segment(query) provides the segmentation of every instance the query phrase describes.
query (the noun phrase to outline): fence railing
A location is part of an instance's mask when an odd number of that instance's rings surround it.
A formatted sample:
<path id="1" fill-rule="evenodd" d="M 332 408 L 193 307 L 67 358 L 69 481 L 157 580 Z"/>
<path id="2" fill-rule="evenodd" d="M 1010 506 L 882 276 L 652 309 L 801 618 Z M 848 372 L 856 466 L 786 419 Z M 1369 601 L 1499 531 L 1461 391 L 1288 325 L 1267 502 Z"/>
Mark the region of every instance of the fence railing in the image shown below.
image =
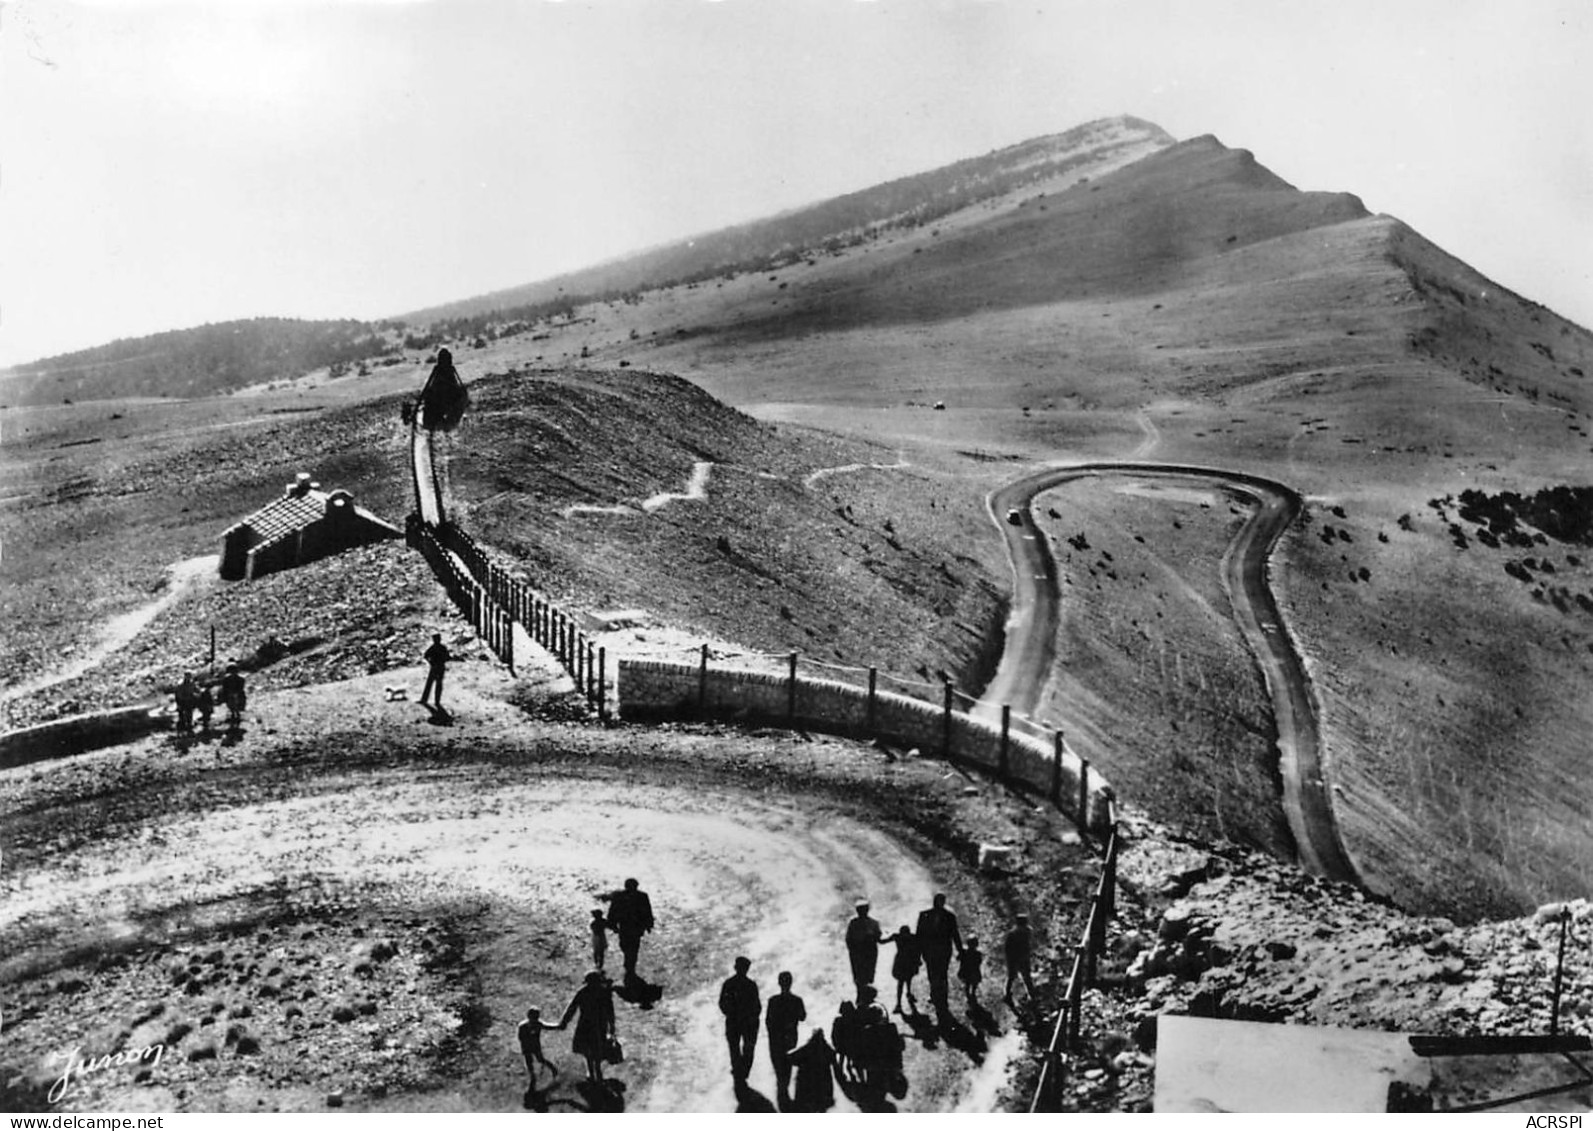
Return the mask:
<path id="1" fill-rule="evenodd" d="M 1119 833 L 1114 810 L 1099 882 L 1091 900 L 1090 912 L 1079 941 L 1073 948 L 1073 961 L 1053 1031 L 1044 1055 L 1040 1074 L 1029 1110 L 1033 1113 L 1061 1111 L 1063 1087 L 1072 1051 L 1078 1046 L 1082 1031 L 1083 991 L 1096 983 L 1099 960 L 1105 950 L 1108 923 L 1116 916 L 1116 879 Z"/>
<path id="2" fill-rule="evenodd" d="M 422 553 L 458 608 L 493 653 L 514 671 L 514 628 L 518 624 L 530 640 L 554 656 L 570 675 L 579 693 L 607 720 L 610 683 L 606 677 L 607 653 L 581 631 L 576 621 L 521 579 L 514 577 L 487 556 L 467 533 L 448 520 L 434 527 L 412 513 L 407 523 L 408 541 Z"/>
<path id="3" fill-rule="evenodd" d="M 766 654 L 741 654 L 741 665 L 710 664 L 713 653 L 703 644 L 692 662 L 622 658 L 617 666 L 617 700 L 623 718 L 640 721 L 715 718 L 775 724 L 886 742 L 988 773 L 1006 785 L 1045 798 L 1087 833 L 1104 834 L 1108 829 L 1112 792 L 1103 778 L 1066 746 L 1060 730 L 1032 734 L 1014 727 L 1010 710 L 971 713 L 960 709 L 948 683 L 938 700 L 880 689 L 877 670 L 865 668 L 867 680 L 851 683 L 832 678 L 835 664 L 814 662 L 824 675 L 809 674 L 799 653 L 788 653 L 774 666 Z"/>

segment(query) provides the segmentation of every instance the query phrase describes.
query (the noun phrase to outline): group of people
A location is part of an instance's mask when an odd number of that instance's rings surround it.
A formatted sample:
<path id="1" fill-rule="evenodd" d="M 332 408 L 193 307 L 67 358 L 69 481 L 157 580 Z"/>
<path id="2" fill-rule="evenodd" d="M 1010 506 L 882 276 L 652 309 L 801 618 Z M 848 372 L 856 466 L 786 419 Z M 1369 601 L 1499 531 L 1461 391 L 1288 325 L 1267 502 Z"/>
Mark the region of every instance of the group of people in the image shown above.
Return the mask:
<path id="1" fill-rule="evenodd" d="M 525 1020 L 518 1027 L 519 1044 L 530 1078 L 530 1089 L 535 1092 L 539 1065 L 555 1073 L 557 1069 L 543 1054 L 540 1035 L 546 1031 L 567 1029 L 573 1019 L 572 1051 L 585 1061 L 588 1082 L 596 1086 L 604 1083 L 604 1064 L 617 1063 L 624 1054 L 617 1037 L 613 982 L 604 971 L 610 931 L 619 939 L 626 985 L 638 983 L 637 965 L 642 937 L 653 930 L 655 923 L 650 897 L 635 878 L 627 878 L 621 888 L 600 897 L 609 904 L 607 910 L 593 909 L 589 928 L 593 969 L 589 970 L 558 1023 L 545 1022 L 538 1008 L 528 1008 Z"/>
<path id="2" fill-rule="evenodd" d="M 985 957 L 976 935 L 962 936 L 956 915 L 946 905 L 946 895 L 937 892 L 930 907 L 919 914 L 915 930 L 904 923 L 896 933 L 885 936 L 867 901 L 857 902 L 854 918 L 848 922 L 845 938 L 852 973 L 861 1004 L 864 990 L 873 988 L 881 945 L 895 946 L 890 972 L 896 983 L 896 1013 L 902 1014 L 904 995 L 909 1010 L 916 1012 L 917 1003 L 912 984 L 921 969 L 927 972 L 931 1004 L 938 1012 L 948 1011 L 951 961 L 957 958 L 957 974 L 969 1009 L 977 1008 Z M 1003 948 L 1007 975 L 1003 999 L 1012 1006 L 1014 984 L 1021 979 L 1031 1001 L 1034 996 L 1032 972 L 1032 934 L 1027 915 L 1019 913 L 1004 939 Z"/>
<path id="3" fill-rule="evenodd" d="M 952 958 L 969 1008 L 977 1008 L 985 958 L 976 935 L 964 936 L 944 894 L 936 894 L 913 928 L 905 924 L 893 935 L 885 936 L 867 901 L 859 901 L 845 937 L 857 1000 L 843 1002 L 826 1038 L 823 1028 L 814 1028 L 806 1041 L 799 1044 L 801 1025 L 808 1019 L 805 1004 L 792 990 L 793 976 L 784 970 L 778 976 L 779 992 L 762 1005 L 746 956 L 736 958 L 733 973 L 722 985 L 719 998 L 732 1074 L 740 1087 L 752 1069 L 761 1011 L 782 1110 L 821 1111 L 832 1107 L 834 1079 L 904 1095 L 906 1083 L 901 1066 L 905 1042 L 883 1006 L 874 984 L 881 946 L 895 946 L 890 972 L 896 981 L 896 1013 L 918 1013 L 912 983 L 921 970 L 928 970 L 931 1003 L 939 1014 L 948 1011 Z M 1014 1006 L 1013 989 L 1021 981 L 1031 1001 L 1035 998 L 1032 971 L 1033 937 L 1027 914 L 1018 914 L 1002 942 L 1006 968 L 1005 1002 Z M 790 1089 L 794 1070 L 797 1087 Z"/>
<path id="4" fill-rule="evenodd" d="M 241 726 L 242 716 L 246 703 L 245 682 L 236 662 L 228 665 L 220 680 L 213 683 L 200 680 L 195 672 L 186 672 L 175 691 L 176 723 L 178 734 L 193 734 L 196 713 L 203 733 L 208 733 L 211 729 L 214 712 L 218 702 L 228 710 L 227 725 L 229 731 L 236 732 Z"/>
<path id="5" fill-rule="evenodd" d="M 827 1041 L 822 1028 L 813 1028 L 807 1042 L 801 1042 L 801 1027 L 808 1017 L 804 1000 L 793 992 L 794 976 L 787 970 L 777 974 L 778 992 L 763 1005 L 757 985 L 750 976 L 751 960 L 742 955 L 734 960 L 734 972 L 721 986 L 718 1004 L 722 1014 L 733 1079 L 738 1090 L 744 1087 L 753 1065 L 761 1015 L 767 1037 L 770 1061 L 774 1070 L 781 1109 L 814 1112 L 825 1111 L 834 1104 L 833 1076 L 837 1063 L 836 1049 Z M 797 1084 L 792 1091 L 793 1073 Z"/>
<path id="6" fill-rule="evenodd" d="M 896 1013 L 918 1013 L 913 983 L 920 970 L 928 970 L 931 1003 L 938 1013 L 947 1012 L 952 958 L 969 1008 L 977 1008 L 985 958 L 975 935 L 964 936 L 944 894 L 937 894 L 915 923 L 885 937 L 867 901 L 859 901 L 844 933 L 857 999 L 844 1002 L 828 1033 L 816 1026 L 804 1042 L 801 1031 L 809 1015 L 789 970 L 778 973 L 778 992 L 763 1002 L 747 956 L 736 957 L 733 974 L 722 983 L 718 999 L 733 1078 L 739 1094 L 752 1070 L 761 1021 L 765 1033 L 782 1110 L 823 1111 L 833 1106 L 835 1080 L 879 1088 L 899 1097 L 906 1092 L 901 1059 L 906 1044 L 881 1003 L 874 983 L 881 945 L 895 946 L 890 972 L 896 982 Z M 541 1033 L 573 1027 L 572 1051 L 585 1060 L 588 1082 L 601 1087 L 605 1064 L 618 1062 L 623 1055 L 617 1036 L 613 982 L 605 972 L 610 932 L 619 938 L 626 986 L 638 985 L 637 964 L 642 938 L 656 926 L 650 899 L 635 879 L 627 879 L 621 889 L 602 896 L 609 907 L 593 909 L 589 927 L 592 967 L 557 1023 L 546 1022 L 537 1008 L 530 1008 L 517 1031 L 533 1093 L 540 1068 L 558 1072 L 541 1050 Z M 1017 914 L 1002 943 L 1007 975 L 1003 999 L 1014 1007 L 1013 990 L 1020 981 L 1033 1001 L 1033 938 L 1027 915 Z"/>

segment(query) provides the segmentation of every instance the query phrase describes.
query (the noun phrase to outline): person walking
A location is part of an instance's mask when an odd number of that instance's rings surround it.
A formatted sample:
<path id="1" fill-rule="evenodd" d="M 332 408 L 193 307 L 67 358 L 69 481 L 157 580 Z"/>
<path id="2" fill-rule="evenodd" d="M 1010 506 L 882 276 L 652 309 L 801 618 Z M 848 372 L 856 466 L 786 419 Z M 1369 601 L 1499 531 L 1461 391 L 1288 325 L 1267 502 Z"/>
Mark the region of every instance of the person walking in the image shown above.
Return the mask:
<path id="1" fill-rule="evenodd" d="M 865 986 L 873 985 L 882 933 L 879 923 L 870 916 L 870 904 L 866 901 L 859 901 L 856 905 L 854 918 L 848 922 L 845 938 L 854 982 L 859 993 Z"/>
<path id="2" fill-rule="evenodd" d="M 198 694 L 196 706 L 200 721 L 201 732 L 206 735 L 210 734 L 215 705 L 215 698 L 211 686 L 207 683 L 200 683 L 198 689 Z"/>
<path id="3" fill-rule="evenodd" d="M 428 674 L 419 701 L 423 705 L 428 705 L 428 698 L 432 696 L 435 687 L 434 697 L 430 705 L 439 711 L 443 710 L 441 700 L 446 666 L 453 658 L 443 642 L 440 633 L 433 633 L 432 644 L 427 648 L 422 657 L 428 665 Z"/>
<path id="4" fill-rule="evenodd" d="M 826 1112 L 834 1105 L 834 1089 L 836 1065 L 836 1054 L 826 1039 L 822 1028 L 814 1028 L 808 1042 L 791 1054 L 791 1061 L 796 1069 L 796 1083 L 793 1107 L 798 1112 Z"/>
<path id="5" fill-rule="evenodd" d="M 555 1031 L 564 1027 L 542 1021 L 539 1008 L 531 1007 L 526 1011 L 526 1019 L 518 1025 L 517 1034 L 520 1048 L 529 1076 L 529 1088 L 534 1091 L 537 1084 L 537 1064 L 544 1066 L 553 1074 L 558 1074 L 558 1068 L 546 1058 L 541 1045 L 541 1035 L 543 1031 Z"/>
<path id="6" fill-rule="evenodd" d="M 980 949 L 977 936 L 970 935 L 958 959 L 958 977 L 964 989 L 967 1006 L 971 1011 L 978 1006 L 977 993 L 982 980 L 984 955 Z"/>
<path id="7" fill-rule="evenodd" d="M 190 733 L 193 728 L 193 715 L 198 704 L 199 692 L 193 672 L 186 672 L 175 690 L 176 724 L 179 733 Z"/>
<path id="8" fill-rule="evenodd" d="M 616 1041 L 615 1014 L 612 991 L 604 975 L 594 969 L 586 974 L 583 985 L 575 994 L 562 1017 L 559 1028 L 566 1028 L 573 1017 L 576 1021 L 571 1050 L 585 1059 L 588 1081 L 601 1084 L 603 1078 L 603 1064 L 609 1052 L 611 1042 Z"/>
<path id="9" fill-rule="evenodd" d="M 904 991 L 910 1011 L 917 1014 L 916 999 L 912 991 L 913 980 L 922 967 L 922 955 L 919 942 L 905 923 L 895 934 L 884 941 L 895 946 L 895 953 L 892 961 L 891 972 L 897 983 L 896 1014 L 902 1014 L 902 1002 Z"/>
<path id="10" fill-rule="evenodd" d="M 782 1107 L 789 1106 L 792 1065 L 792 1053 L 798 1044 L 801 1024 L 807 1017 L 803 999 L 792 992 L 793 976 L 789 971 L 781 971 L 778 976 L 779 992 L 768 1000 L 765 1010 L 765 1024 L 768 1040 L 770 1060 L 775 1072 L 779 1102 Z"/>
<path id="11" fill-rule="evenodd" d="M 725 1031 L 733 1079 L 739 1084 L 744 1083 L 752 1068 L 761 1010 L 761 1000 L 756 985 L 748 975 L 751 960 L 743 956 L 734 960 L 735 973 L 722 984 L 719 999 L 719 1009 L 725 1019 Z"/>
<path id="12" fill-rule="evenodd" d="M 948 1009 L 949 967 L 954 950 L 959 956 L 964 948 L 955 914 L 946 907 L 946 895 L 937 892 L 932 899 L 932 907 L 920 913 L 914 933 L 919 942 L 929 980 L 931 1002 L 939 1009 Z"/>
<path id="13" fill-rule="evenodd" d="M 1016 914 L 1014 926 L 1004 938 L 1004 958 L 1007 974 L 1003 1000 L 1010 1006 L 1016 1007 L 1012 994 L 1015 979 L 1021 979 L 1027 991 L 1029 1002 L 1033 1002 L 1035 994 L 1032 972 L 1032 934 L 1027 914 Z"/>
<path id="14" fill-rule="evenodd" d="M 235 733 L 240 728 L 242 715 L 246 705 L 246 691 L 245 680 L 236 663 L 230 663 L 219 683 L 220 699 L 228 711 L 228 730 Z"/>
<path id="15" fill-rule="evenodd" d="M 624 973 L 628 982 L 636 977 L 636 968 L 642 936 L 654 930 L 655 922 L 649 895 L 639 888 L 637 879 L 627 878 L 622 889 L 603 897 L 609 902 L 608 925 L 618 936 L 624 963 Z"/>
<path id="16" fill-rule="evenodd" d="M 589 928 L 593 966 L 600 971 L 604 969 L 607 949 L 607 934 L 608 928 L 603 909 L 593 909 Z"/>

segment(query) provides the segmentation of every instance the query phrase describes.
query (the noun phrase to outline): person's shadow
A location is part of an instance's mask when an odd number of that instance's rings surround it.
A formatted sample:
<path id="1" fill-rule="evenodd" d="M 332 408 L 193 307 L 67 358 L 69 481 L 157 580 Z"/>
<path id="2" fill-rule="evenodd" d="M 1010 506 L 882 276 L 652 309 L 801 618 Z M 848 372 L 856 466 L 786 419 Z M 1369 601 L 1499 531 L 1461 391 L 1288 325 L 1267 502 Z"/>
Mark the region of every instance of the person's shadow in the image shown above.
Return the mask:
<path id="1" fill-rule="evenodd" d="M 870 1113 L 890 1113 L 898 1111 L 897 1107 L 888 1096 L 885 1085 L 879 1082 L 862 1082 L 846 1081 L 840 1085 L 843 1094 L 863 1112 Z"/>
<path id="2" fill-rule="evenodd" d="M 987 1043 L 978 1031 L 971 1029 L 946 1010 L 938 1013 L 938 1027 L 940 1035 L 948 1047 L 964 1052 L 975 1065 L 981 1064 L 988 1049 Z"/>
<path id="3" fill-rule="evenodd" d="M 625 1082 L 614 1079 L 605 1079 L 599 1082 L 584 1080 L 575 1083 L 576 1090 L 586 1105 L 585 1110 L 591 1112 L 602 1112 L 621 1113 L 626 1110 L 625 1099 Z"/>
<path id="4" fill-rule="evenodd" d="M 615 995 L 645 1011 L 652 1009 L 663 996 L 664 985 L 650 983 L 637 974 L 627 974 L 621 984 L 615 988 Z"/>
<path id="5" fill-rule="evenodd" d="M 737 1104 L 736 1112 L 741 1113 L 771 1113 L 777 1110 L 774 1104 L 760 1092 L 752 1088 L 744 1081 L 737 1081 L 734 1088 Z"/>
<path id="6" fill-rule="evenodd" d="M 522 1102 L 526 1110 L 544 1113 L 549 1110 L 549 1101 L 552 1091 L 551 1083 L 547 1089 L 538 1090 L 534 1084 L 530 1084 L 525 1091 Z"/>
<path id="7" fill-rule="evenodd" d="M 453 726 L 454 716 L 446 709 L 438 705 L 428 705 L 429 715 L 427 722 L 435 726 Z"/>
<path id="8" fill-rule="evenodd" d="M 994 1015 L 981 1004 L 975 1003 L 969 1007 L 969 1020 L 975 1032 L 982 1038 L 992 1037 L 1001 1035 L 1002 1030 Z"/>
<path id="9" fill-rule="evenodd" d="M 939 1030 L 931 1017 L 920 1012 L 914 1007 L 911 1011 L 902 1015 L 903 1020 L 909 1028 L 912 1038 L 920 1042 L 925 1049 L 932 1050 L 938 1047 L 939 1039 Z"/>

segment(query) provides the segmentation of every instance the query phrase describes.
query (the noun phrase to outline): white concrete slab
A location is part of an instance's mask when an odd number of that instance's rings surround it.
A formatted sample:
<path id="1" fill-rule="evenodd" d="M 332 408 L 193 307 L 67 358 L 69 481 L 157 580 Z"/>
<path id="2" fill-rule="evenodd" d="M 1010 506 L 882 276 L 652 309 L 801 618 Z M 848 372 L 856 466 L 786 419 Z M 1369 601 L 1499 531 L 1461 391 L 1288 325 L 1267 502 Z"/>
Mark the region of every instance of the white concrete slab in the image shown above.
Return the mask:
<path id="1" fill-rule="evenodd" d="M 1271 1024 L 1164 1015 L 1158 1019 L 1154 1107 L 1159 1112 L 1386 1112 L 1389 1086 L 1396 1079 L 1424 1088 L 1431 1080 L 1431 1065 L 1411 1052 L 1408 1035 L 1341 1028 Z"/>

